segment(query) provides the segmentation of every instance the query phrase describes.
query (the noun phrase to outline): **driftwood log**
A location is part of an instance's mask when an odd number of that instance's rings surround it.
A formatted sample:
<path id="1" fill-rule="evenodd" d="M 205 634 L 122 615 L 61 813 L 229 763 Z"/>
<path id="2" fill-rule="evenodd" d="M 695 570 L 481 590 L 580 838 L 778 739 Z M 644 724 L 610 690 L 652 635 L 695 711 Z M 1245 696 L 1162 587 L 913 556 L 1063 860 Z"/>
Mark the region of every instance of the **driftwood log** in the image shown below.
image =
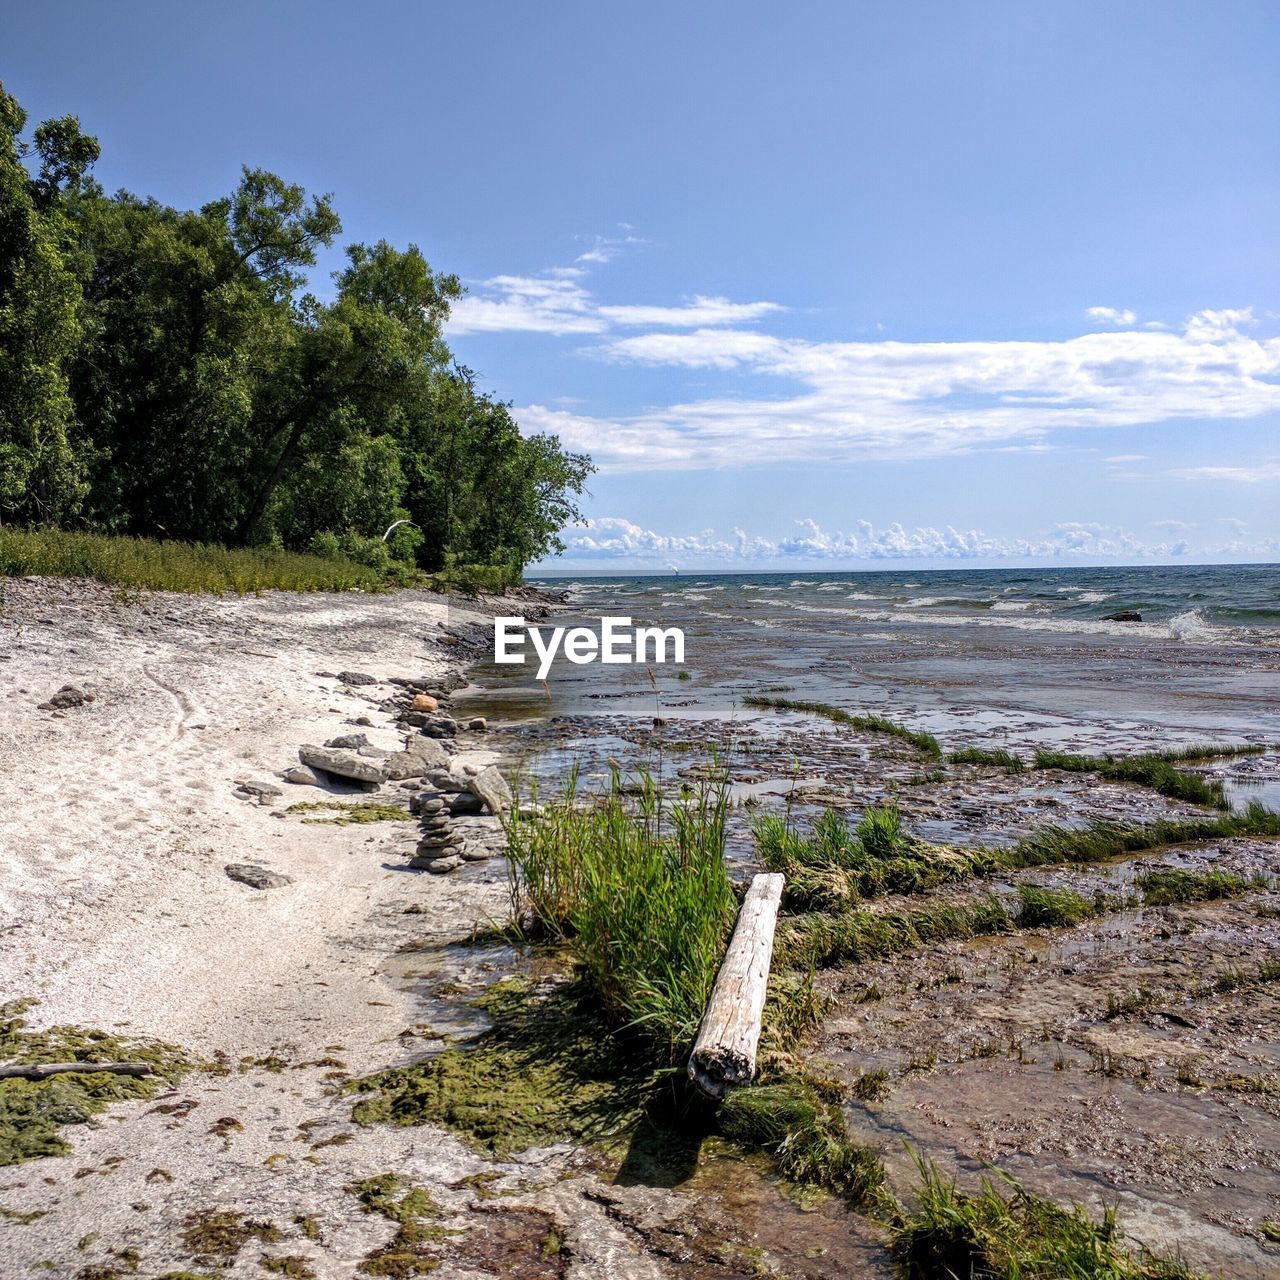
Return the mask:
<path id="1" fill-rule="evenodd" d="M 732 1087 L 749 1083 L 754 1075 L 777 917 L 785 880 L 782 874 L 756 874 L 742 903 L 737 922 L 715 983 L 688 1065 L 688 1075 L 706 1095 L 721 1100 Z"/>
<path id="2" fill-rule="evenodd" d="M 0 1079 L 20 1078 L 39 1081 L 59 1074 L 76 1073 L 106 1073 L 138 1077 L 144 1077 L 152 1074 L 152 1067 L 145 1063 L 121 1062 L 66 1062 L 62 1063 L 47 1063 L 0 1066 Z"/>

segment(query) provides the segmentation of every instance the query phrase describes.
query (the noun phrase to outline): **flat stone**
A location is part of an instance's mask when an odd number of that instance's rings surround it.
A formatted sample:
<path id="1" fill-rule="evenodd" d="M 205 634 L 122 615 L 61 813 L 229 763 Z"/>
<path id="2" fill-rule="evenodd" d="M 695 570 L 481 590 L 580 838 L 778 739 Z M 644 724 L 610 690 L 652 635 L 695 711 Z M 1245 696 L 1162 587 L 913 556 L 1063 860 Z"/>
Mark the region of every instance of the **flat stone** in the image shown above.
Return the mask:
<path id="1" fill-rule="evenodd" d="M 484 803 L 480 798 L 470 792 L 463 791 L 449 797 L 447 802 L 450 813 L 459 816 L 478 815 L 484 811 Z"/>
<path id="2" fill-rule="evenodd" d="M 338 736 L 327 741 L 324 745 L 329 748 L 358 751 L 371 745 L 365 733 L 351 733 Z"/>
<path id="3" fill-rule="evenodd" d="M 225 874 L 230 878 L 256 889 L 263 890 L 286 886 L 292 883 L 292 878 L 268 869 L 247 864 L 227 864 L 224 868 Z"/>
<path id="4" fill-rule="evenodd" d="M 477 862 L 489 860 L 492 856 L 492 852 L 482 846 L 469 844 L 464 846 L 460 856 L 466 861 L 473 862 Z"/>
<path id="5" fill-rule="evenodd" d="M 381 760 L 373 760 L 350 752 L 305 744 L 299 748 L 299 758 L 303 764 L 337 776 L 367 783 L 382 783 L 387 777 Z"/>
<path id="6" fill-rule="evenodd" d="M 410 812 L 426 816 L 441 812 L 445 807 L 444 802 L 436 792 L 432 791 L 420 790 L 410 800 Z"/>
<path id="7" fill-rule="evenodd" d="M 420 756 L 406 751 L 391 753 L 383 758 L 384 769 L 389 780 L 398 781 L 421 777 L 428 767 Z"/>
<path id="8" fill-rule="evenodd" d="M 285 769 L 282 775 L 284 782 L 295 785 L 318 785 L 319 779 L 313 770 L 304 765 L 295 765 Z"/>
<path id="9" fill-rule="evenodd" d="M 455 870 L 462 865 L 463 859 L 459 854 L 442 857 L 416 857 L 410 860 L 408 865 L 414 869 L 424 869 L 431 873 L 440 874 Z"/>
<path id="10" fill-rule="evenodd" d="M 378 683 L 377 678 L 367 673 L 352 671 L 343 671 L 338 673 L 336 678 L 341 682 L 349 686 L 363 686 L 374 685 Z"/>
<path id="11" fill-rule="evenodd" d="M 447 769 L 451 758 L 449 752 L 438 740 L 419 733 L 407 735 L 403 750 L 408 754 L 413 755 L 422 762 L 424 769 L 441 768 Z"/>
<path id="12" fill-rule="evenodd" d="M 466 785 L 473 795 L 477 796 L 492 813 L 501 813 L 510 808 L 513 802 L 513 796 L 510 788 L 496 767 L 490 766 L 474 777 L 466 779 Z"/>
<path id="13" fill-rule="evenodd" d="M 425 775 L 428 781 L 444 793 L 456 793 L 464 791 L 467 786 L 467 780 L 456 775 L 446 769 L 431 769 Z"/>
<path id="14" fill-rule="evenodd" d="M 239 789 L 251 795 L 263 797 L 278 797 L 284 794 L 282 789 L 271 783 L 250 780 L 237 783 Z"/>

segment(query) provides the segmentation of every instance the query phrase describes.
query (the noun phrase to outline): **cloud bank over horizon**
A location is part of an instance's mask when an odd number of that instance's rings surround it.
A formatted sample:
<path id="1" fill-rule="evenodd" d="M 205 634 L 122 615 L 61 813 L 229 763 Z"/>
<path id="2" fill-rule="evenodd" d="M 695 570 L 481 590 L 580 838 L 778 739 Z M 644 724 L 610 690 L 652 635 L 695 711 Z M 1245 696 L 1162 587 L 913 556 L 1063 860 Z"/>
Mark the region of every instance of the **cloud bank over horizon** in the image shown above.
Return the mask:
<path id="1" fill-rule="evenodd" d="M 563 535 L 567 551 L 554 565 L 611 565 L 638 567 L 703 567 L 742 568 L 767 564 L 857 564 L 888 561 L 1119 561 L 1280 555 L 1280 540 L 1244 541 L 1240 522 L 1231 530 L 1238 536 L 1194 546 L 1186 537 L 1143 539 L 1123 528 L 1091 522 L 1061 522 L 1041 537 L 998 537 L 976 529 L 961 530 L 949 525 L 907 527 L 897 521 L 880 527 L 865 519 L 855 520 L 850 530 L 826 530 L 810 517 L 795 520 L 796 533 L 776 539 L 735 528 L 724 534 L 712 528 L 693 534 L 664 534 L 620 517 L 597 517 Z M 1189 522 L 1169 520 L 1157 522 L 1173 533 L 1182 534 L 1196 526 Z"/>

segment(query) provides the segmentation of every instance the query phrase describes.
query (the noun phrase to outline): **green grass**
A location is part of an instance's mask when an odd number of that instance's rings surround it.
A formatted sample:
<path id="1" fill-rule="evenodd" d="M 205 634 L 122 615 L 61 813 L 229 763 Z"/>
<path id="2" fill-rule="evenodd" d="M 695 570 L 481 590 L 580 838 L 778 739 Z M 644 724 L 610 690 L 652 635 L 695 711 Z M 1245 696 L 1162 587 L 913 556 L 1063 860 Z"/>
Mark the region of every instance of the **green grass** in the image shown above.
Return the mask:
<path id="1" fill-rule="evenodd" d="M 849 909 L 838 912 L 816 912 L 784 918 L 779 923 L 774 952 L 781 964 L 802 968 L 821 968 L 837 964 L 873 961 L 936 941 L 1011 932 L 1018 922 L 995 897 L 967 904 L 938 903 L 909 912 L 878 912 L 862 909 Z"/>
<path id="2" fill-rule="evenodd" d="M 905 1280 L 1196 1280 L 1196 1276 L 1179 1261 L 1127 1248 L 1112 1208 L 1097 1222 L 1078 1204 L 1066 1210 L 1030 1193 L 1006 1175 L 984 1179 L 976 1193 L 963 1192 L 930 1163 L 917 1159 L 921 1177 L 913 1209 L 892 1223 L 892 1250 Z"/>
<path id="3" fill-rule="evenodd" d="M 885 1179 L 883 1166 L 872 1151 L 852 1141 L 839 1106 L 822 1098 L 809 1080 L 800 1077 L 733 1090 L 720 1108 L 719 1125 L 721 1133 L 747 1146 L 769 1151 L 783 1176 L 796 1183 L 830 1189 L 854 1205 L 865 1206 L 883 1199 Z"/>
<path id="4" fill-rule="evenodd" d="M 63 531 L 4 528 L 0 530 L 0 578 L 29 575 L 90 578 L 125 591 L 146 589 L 188 593 L 243 594 L 275 589 L 294 591 L 382 590 L 389 584 L 383 574 L 350 560 L 307 555 L 267 548 L 228 549 L 220 546 Z"/>
<path id="5" fill-rule="evenodd" d="M 1032 768 L 1096 773 L 1110 780 L 1125 782 L 1152 790 L 1171 798 L 1220 809 L 1229 807 L 1221 782 L 1176 767 L 1174 760 L 1158 754 L 1149 754 L 1125 757 L 1076 755 L 1068 753 L 1037 750 L 1032 763 Z M 1178 756 L 1180 760 L 1202 758 L 1194 756 Z"/>
<path id="6" fill-rule="evenodd" d="M 927 757 L 941 759 L 942 751 L 937 739 L 927 732 L 914 730 L 877 714 L 859 715 L 825 703 L 749 694 L 743 699 L 744 705 L 751 708 L 796 711 L 820 716 L 856 729 L 890 735 L 909 743 Z"/>
<path id="7" fill-rule="evenodd" d="M 1026 766 L 1022 759 L 1010 751 L 1002 749 L 992 750 L 970 747 L 951 752 L 947 757 L 948 762 L 954 764 L 974 764 L 1000 767 L 1011 773 L 1021 773 L 1026 771 Z"/>
<path id="8" fill-rule="evenodd" d="M 1018 889 L 1020 905 L 1018 920 L 1019 927 L 1070 927 L 1098 914 L 1099 906 L 1095 901 L 1084 897 L 1071 889 L 1021 885 Z"/>
<path id="9" fill-rule="evenodd" d="M 612 1025 L 634 1029 L 666 1063 L 678 1061 L 695 1037 L 736 915 L 737 903 L 723 858 L 729 791 L 723 778 L 704 782 L 675 804 L 664 799 L 650 777 L 641 774 L 638 786 L 625 788 L 616 772 L 608 791 L 589 804 L 578 803 L 575 772 L 562 798 L 526 813 L 514 808 L 505 820 L 514 919 L 537 934 L 566 942 L 583 973 L 585 980 Z"/>
<path id="10" fill-rule="evenodd" d="M 1142 892 L 1144 905 L 1157 906 L 1237 897 L 1252 890 L 1269 887 L 1270 879 L 1262 875 L 1247 878 L 1235 873 L 1223 871 L 1192 872 L 1178 869 L 1157 868 L 1137 876 L 1135 882 Z"/>
<path id="11" fill-rule="evenodd" d="M 992 861 L 985 850 L 963 851 L 924 842 L 904 829 L 897 806 L 891 803 L 867 808 L 860 822 L 854 827 L 837 811 L 827 810 L 804 836 L 778 815 L 763 815 L 752 825 L 760 860 L 767 869 L 787 875 L 786 895 L 789 906 L 797 908 L 837 910 L 855 900 L 890 893 L 920 893 L 946 883 L 957 881 L 988 869 Z"/>

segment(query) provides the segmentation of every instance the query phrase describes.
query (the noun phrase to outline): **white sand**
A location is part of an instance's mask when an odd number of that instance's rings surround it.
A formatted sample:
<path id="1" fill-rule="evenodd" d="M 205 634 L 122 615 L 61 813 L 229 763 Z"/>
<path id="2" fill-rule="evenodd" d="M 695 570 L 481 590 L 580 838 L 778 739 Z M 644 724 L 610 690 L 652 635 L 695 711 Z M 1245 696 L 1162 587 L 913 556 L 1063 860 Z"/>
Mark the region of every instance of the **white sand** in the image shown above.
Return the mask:
<path id="1" fill-rule="evenodd" d="M 438 677 L 455 658 L 425 638 L 466 619 L 427 593 L 208 600 L 164 596 L 125 606 L 89 583 L 9 583 L 0 625 L 0 998 L 36 997 L 32 1025 L 73 1024 L 172 1041 L 198 1057 L 223 1053 L 233 1062 L 275 1054 L 292 1064 L 336 1056 L 355 1074 L 405 1059 L 400 1033 L 420 1019 L 412 999 L 380 972 L 404 939 L 452 939 L 505 908 L 505 872 L 492 863 L 440 878 L 402 869 L 415 835 L 411 825 L 327 826 L 279 816 L 289 802 L 322 794 L 293 786 L 270 808 L 236 797 L 236 783 L 246 779 L 277 782 L 303 742 L 324 742 L 367 714 L 376 745 L 399 745 L 388 715 L 377 708 L 390 686 L 347 687 L 319 671 Z M 486 1168 L 527 1189 L 501 1205 L 505 1214 L 533 1205 L 544 1232 L 551 1213 L 574 1253 L 568 1275 L 658 1276 L 669 1272 L 613 1220 L 628 1193 L 610 1188 L 612 1218 L 592 1177 L 565 1180 L 564 1157 L 533 1153 L 534 1169 L 486 1161 L 446 1134 L 425 1128 L 357 1130 L 322 1066 L 190 1076 L 163 1102 L 194 1101 L 187 1116 L 124 1103 L 97 1124 L 64 1128 L 73 1153 L 0 1170 L 0 1207 L 45 1215 L 28 1224 L 0 1215 L 1 1273 L 78 1275 L 83 1267 L 119 1265 L 120 1250 L 137 1249 L 143 1277 L 178 1268 L 259 1277 L 261 1254 L 301 1255 L 322 1278 L 354 1276 L 360 1259 L 392 1234 L 386 1219 L 362 1213 L 346 1185 L 391 1169 L 423 1182 L 469 1232 L 488 1229 L 463 1178 Z M 188 1213 L 228 1208 L 276 1223 L 287 1239 L 266 1249 L 253 1240 L 228 1267 L 198 1267 L 179 1238 Z M 289 886 L 258 892 L 226 877 L 229 862 L 258 863 L 293 878 Z M 96 702 L 55 715 L 36 708 L 66 682 L 95 690 Z M 320 1239 L 307 1239 L 294 1220 L 310 1213 L 320 1222 Z M 224 1138 L 209 1129 L 225 1115 L 243 1126 Z M 491 1273 L 446 1261 L 438 1276 Z M 339 1132 L 353 1135 L 339 1146 L 312 1145 Z"/>

